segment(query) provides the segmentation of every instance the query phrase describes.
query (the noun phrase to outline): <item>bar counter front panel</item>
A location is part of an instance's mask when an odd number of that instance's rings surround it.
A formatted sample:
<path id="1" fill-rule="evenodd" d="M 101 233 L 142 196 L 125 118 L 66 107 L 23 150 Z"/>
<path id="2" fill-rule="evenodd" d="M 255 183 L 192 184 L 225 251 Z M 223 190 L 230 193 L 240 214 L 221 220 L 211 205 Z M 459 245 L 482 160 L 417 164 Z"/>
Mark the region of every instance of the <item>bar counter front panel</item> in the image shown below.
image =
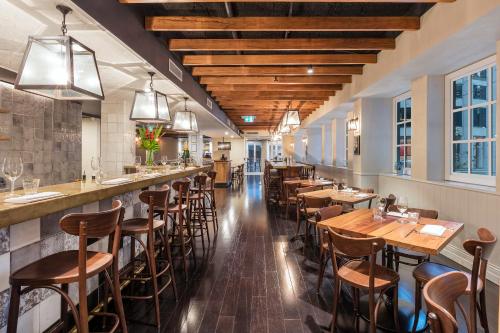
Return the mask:
<path id="1" fill-rule="evenodd" d="M 0 194 L 0 333 L 6 330 L 10 293 L 9 275 L 16 270 L 36 260 L 61 251 L 78 249 L 78 237 L 66 234 L 59 227 L 59 219 L 66 214 L 77 212 L 95 212 L 110 209 L 113 199 L 121 200 L 125 208 L 125 218 L 147 217 L 147 206 L 139 201 L 138 195 L 143 188 L 157 188 L 183 177 L 190 177 L 200 172 L 205 172 L 211 169 L 212 165 L 202 167 L 173 171 L 154 178 L 140 178 L 129 183 L 112 186 L 102 186 L 88 180 L 84 183 L 78 182 L 43 187 L 38 191 L 58 191 L 66 194 L 65 196 L 29 204 L 12 205 L 3 203 L 5 194 Z M 23 295 L 21 299 L 18 332 L 43 332 L 60 318 L 60 296 L 47 289 L 36 289 L 31 292 Z M 119 267 L 124 267 L 130 260 L 130 238 L 126 237 L 120 250 Z M 107 239 L 102 239 L 88 246 L 90 250 L 107 251 Z M 97 276 L 88 280 L 88 292 L 94 296 L 100 283 Z M 70 285 L 70 295 L 73 300 L 78 300 L 77 285 Z M 137 247 L 137 255 L 141 249 Z"/>

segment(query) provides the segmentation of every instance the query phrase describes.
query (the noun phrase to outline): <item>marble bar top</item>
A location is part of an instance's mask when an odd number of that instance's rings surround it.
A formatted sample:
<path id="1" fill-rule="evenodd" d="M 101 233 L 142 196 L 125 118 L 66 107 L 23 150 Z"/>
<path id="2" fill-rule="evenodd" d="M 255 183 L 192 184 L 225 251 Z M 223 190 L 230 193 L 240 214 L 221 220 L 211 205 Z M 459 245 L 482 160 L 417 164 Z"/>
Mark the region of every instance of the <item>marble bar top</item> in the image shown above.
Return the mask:
<path id="1" fill-rule="evenodd" d="M 129 178 L 133 181 L 127 183 L 116 185 L 100 185 L 90 180 L 83 182 L 79 181 L 75 182 L 47 186 L 39 188 L 39 192 L 51 191 L 64 193 L 63 196 L 36 202 L 24 204 L 12 204 L 4 202 L 7 193 L 0 194 L 0 228 L 8 226 L 44 216 L 67 209 L 83 205 L 140 189 L 196 174 L 200 172 L 206 172 L 212 169 L 212 165 L 200 167 L 189 167 L 185 169 L 173 170 L 166 171 L 155 177 L 150 177 L 144 176 L 140 177 L 136 174 L 123 175 L 119 178 Z M 23 190 L 18 190 L 17 194 L 23 195 Z"/>

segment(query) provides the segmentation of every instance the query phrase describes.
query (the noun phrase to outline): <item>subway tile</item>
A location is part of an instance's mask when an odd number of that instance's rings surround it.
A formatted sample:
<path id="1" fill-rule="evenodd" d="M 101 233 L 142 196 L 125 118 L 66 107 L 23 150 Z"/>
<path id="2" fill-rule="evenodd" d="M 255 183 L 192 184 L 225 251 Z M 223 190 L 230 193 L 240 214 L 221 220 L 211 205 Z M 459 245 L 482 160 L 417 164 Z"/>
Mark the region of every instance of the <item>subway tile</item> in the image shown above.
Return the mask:
<path id="1" fill-rule="evenodd" d="M 31 220 L 16 224 L 10 226 L 10 250 L 14 251 L 20 248 L 40 240 L 40 218 Z"/>
<path id="2" fill-rule="evenodd" d="M 29 311 L 20 316 L 18 320 L 18 332 L 29 333 L 40 333 L 40 327 L 39 323 L 40 319 L 40 310 L 39 306 L 35 306 Z"/>
<path id="3" fill-rule="evenodd" d="M 9 228 L 7 227 L 3 228 L 0 228 L 0 255 L 4 253 L 9 252 L 10 248 L 10 243 Z"/>
<path id="4" fill-rule="evenodd" d="M 65 250 L 65 240 L 66 234 L 62 232 L 54 235 L 41 240 L 41 257 L 45 257 Z"/>
<path id="5" fill-rule="evenodd" d="M 41 255 L 41 242 L 36 242 L 29 245 L 25 246 L 10 253 L 11 271 L 12 273 L 19 269 L 27 265 L 28 264 L 40 259 Z"/>
<path id="6" fill-rule="evenodd" d="M 59 294 L 54 293 L 46 299 L 40 303 L 40 332 L 47 330 L 50 326 L 60 319 L 60 310 L 61 298 Z"/>
<path id="7" fill-rule="evenodd" d="M 7 324 L 8 315 L 10 298 L 10 288 L 0 292 L 0 328 L 5 328 Z"/>
<path id="8" fill-rule="evenodd" d="M 0 292 L 5 290 L 9 288 L 10 286 L 9 282 L 10 272 L 10 253 L 5 253 L 1 255 L 0 256 Z"/>
<path id="9" fill-rule="evenodd" d="M 61 230 L 59 226 L 59 220 L 64 216 L 64 212 L 59 212 L 51 214 L 45 216 L 41 218 L 41 237 L 42 239 L 48 237 L 57 233 L 61 232 Z"/>
<path id="10" fill-rule="evenodd" d="M 94 213 L 99 212 L 99 202 L 97 201 L 92 203 L 84 205 L 83 208 L 83 213 Z"/>

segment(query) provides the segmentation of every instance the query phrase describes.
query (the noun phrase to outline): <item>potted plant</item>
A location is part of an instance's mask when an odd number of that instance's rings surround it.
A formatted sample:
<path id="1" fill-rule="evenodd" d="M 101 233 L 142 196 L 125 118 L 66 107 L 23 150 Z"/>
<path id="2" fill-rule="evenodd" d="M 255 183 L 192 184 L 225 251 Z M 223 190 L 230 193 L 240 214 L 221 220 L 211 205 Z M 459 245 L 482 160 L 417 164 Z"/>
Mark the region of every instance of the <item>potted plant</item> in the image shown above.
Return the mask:
<path id="1" fill-rule="evenodd" d="M 139 127 L 140 147 L 146 150 L 146 160 L 145 162 L 147 166 L 152 166 L 154 162 L 154 153 L 160 150 L 159 140 L 160 136 L 161 138 L 163 126 L 159 126 L 155 128 L 150 128 L 145 126 L 140 128 Z"/>

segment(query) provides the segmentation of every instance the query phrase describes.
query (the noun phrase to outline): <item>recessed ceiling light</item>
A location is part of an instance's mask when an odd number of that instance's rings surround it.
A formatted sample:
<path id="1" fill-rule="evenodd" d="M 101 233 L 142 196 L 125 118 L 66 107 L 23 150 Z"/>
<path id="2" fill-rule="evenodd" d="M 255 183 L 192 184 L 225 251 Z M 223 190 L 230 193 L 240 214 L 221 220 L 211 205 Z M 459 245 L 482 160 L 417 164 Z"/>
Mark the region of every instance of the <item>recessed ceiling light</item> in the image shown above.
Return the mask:
<path id="1" fill-rule="evenodd" d="M 227 131 L 223 134 L 225 135 L 228 135 L 229 133 Z"/>
<path id="2" fill-rule="evenodd" d="M 307 69 L 307 74 L 311 75 L 314 74 L 314 67 L 313 69 L 312 65 L 309 65 Z"/>

